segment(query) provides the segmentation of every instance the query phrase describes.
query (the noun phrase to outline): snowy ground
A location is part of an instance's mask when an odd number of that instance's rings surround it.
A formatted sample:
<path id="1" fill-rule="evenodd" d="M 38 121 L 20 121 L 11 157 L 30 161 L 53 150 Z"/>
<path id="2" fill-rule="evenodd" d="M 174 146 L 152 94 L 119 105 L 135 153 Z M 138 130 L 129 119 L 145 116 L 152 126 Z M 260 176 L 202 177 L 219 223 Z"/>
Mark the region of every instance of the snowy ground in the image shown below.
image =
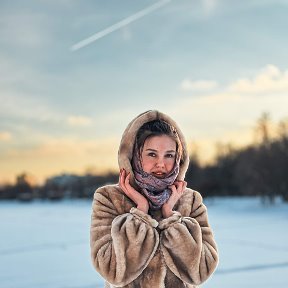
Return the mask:
<path id="1" fill-rule="evenodd" d="M 89 245 L 89 231 L 91 207 L 91 201 L 75 200 L 66 200 L 58 203 L 42 202 L 23 203 L 13 202 L 0 202 L 0 288 L 92 288 L 103 287 L 103 281 L 93 268 L 90 262 Z M 288 205 L 279 202 L 274 206 L 262 206 L 258 198 L 217 198 L 215 199 L 206 199 L 205 203 L 208 207 L 210 224 L 212 225 L 220 253 L 220 264 L 216 273 L 201 287 L 210 288 L 271 287 L 284 288 L 288 287 Z"/>

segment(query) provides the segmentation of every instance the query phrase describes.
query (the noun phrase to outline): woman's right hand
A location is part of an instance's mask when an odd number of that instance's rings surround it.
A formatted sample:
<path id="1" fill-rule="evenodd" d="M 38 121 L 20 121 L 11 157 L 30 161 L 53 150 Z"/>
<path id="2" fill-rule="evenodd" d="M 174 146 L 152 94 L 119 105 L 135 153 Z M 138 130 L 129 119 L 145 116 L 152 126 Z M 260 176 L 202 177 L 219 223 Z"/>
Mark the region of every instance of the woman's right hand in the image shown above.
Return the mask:
<path id="1" fill-rule="evenodd" d="M 149 204 L 146 198 L 132 187 L 130 184 L 130 176 L 131 174 L 126 172 L 126 171 L 123 167 L 120 171 L 119 180 L 119 185 L 127 197 L 129 197 L 137 206 L 137 208 L 147 214 L 148 213 L 149 205 Z"/>

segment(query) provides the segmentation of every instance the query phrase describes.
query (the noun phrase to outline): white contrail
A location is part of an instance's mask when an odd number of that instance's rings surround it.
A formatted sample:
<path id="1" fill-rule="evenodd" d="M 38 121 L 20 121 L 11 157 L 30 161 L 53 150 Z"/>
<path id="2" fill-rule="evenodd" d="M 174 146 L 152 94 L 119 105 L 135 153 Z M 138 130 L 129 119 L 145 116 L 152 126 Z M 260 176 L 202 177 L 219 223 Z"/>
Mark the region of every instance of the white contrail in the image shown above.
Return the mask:
<path id="1" fill-rule="evenodd" d="M 78 50 L 92 43 L 109 34 L 145 16 L 156 10 L 172 1 L 170 0 L 162 0 L 130 16 L 97 33 L 96 33 L 89 37 L 77 43 L 70 47 L 71 50 L 74 51 Z"/>

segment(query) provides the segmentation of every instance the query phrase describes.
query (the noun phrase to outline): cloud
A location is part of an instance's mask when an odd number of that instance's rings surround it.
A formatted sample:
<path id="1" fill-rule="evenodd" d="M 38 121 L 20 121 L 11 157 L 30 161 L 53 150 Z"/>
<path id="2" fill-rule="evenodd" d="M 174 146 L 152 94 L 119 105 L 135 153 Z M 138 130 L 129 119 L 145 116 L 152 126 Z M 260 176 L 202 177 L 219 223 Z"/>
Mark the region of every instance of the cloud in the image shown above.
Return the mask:
<path id="1" fill-rule="evenodd" d="M 218 1 L 216 0 L 202 0 L 204 8 L 206 14 L 208 15 L 215 10 Z"/>
<path id="2" fill-rule="evenodd" d="M 181 90 L 186 91 L 206 91 L 211 90 L 217 87 L 218 87 L 218 83 L 216 81 L 212 81 L 204 80 L 193 81 L 189 79 L 184 79 L 180 85 Z"/>
<path id="3" fill-rule="evenodd" d="M 11 140 L 12 137 L 11 133 L 10 133 L 6 131 L 2 131 L 4 132 L 0 132 L 0 141 L 7 141 Z"/>
<path id="4" fill-rule="evenodd" d="M 91 125 L 92 121 L 90 118 L 82 116 L 69 116 L 67 119 L 67 123 L 72 126 L 87 126 Z"/>
<path id="5" fill-rule="evenodd" d="M 243 131 L 243 136 L 246 132 L 252 134 L 257 120 L 263 112 L 268 112 L 276 122 L 287 117 L 288 97 L 288 86 L 287 71 L 281 69 L 274 65 L 267 65 L 249 77 L 239 78 L 234 81 L 229 82 L 225 85 L 218 87 L 217 91 L 207 91 L 207 93 L 194 93 L 189 97 L 186 96 L 169 103 L 169 107 L 164 111 L 176 120 L 183 128 L 184 134 L 196 140 L 199 139 L 219 139 L 221 140 L 230 138 L 233 143 L 246 142 L 247 136 L 243 137 L 239 135 L 239 131 Z M 231 132 L 227 137 L 227 131 Z"/>
<path id="6" fill-rule="evenodd" d="M 56 83 L 56 77 L 52 77 L 47 73 L 41 73 L 31 65 L 32 66 L 18 65 L 16 57 L 0 55 L 0 99 L 1 103 L 0 108 L 0 114 L 7 119 L 21 119 L 21 121 L 25 119 L 40 121 L 44 121 L 48 119 L 57 119 L 62 120 L 63 116 L 63 110 L 58 112 L 57 111 L 58 107 L 53 107 L 49 98 L 45 96 L 43 87 L 47 87 L 54 86 L 49 83 Z"/>
<path id="7" fill-rule="evenodd" d="M 288 70 L 281 70 L 276 66 L 271 64 L 266 66 L 253 76 L 249 78 L 240 78 L 230 83 L 221 89 L 220 93 L 215 94 L 211 95 L 207 95 L 206 98 L 209 98 L 213 101 L 222 99 L 226 101 L 227 97 L 241 97 L 245 94 L 248 95 L 255 94 L 253 95 L 262 94 L 271 94 L 288 93 Z M 182 81 L 180 85 L 181 91 L 209 91 L 214 89 L 219 86 L 217 81 L 200 80 L 194 81 L 187 78 Z M 212 100 L 212 98 L 216 99 Z"/>
<path id="8" fill-rule="evenodd" d="M 43 47 L 46 45 L 51 43 L 52 39 L 50 31 L 50 27 L 51 23 L 49 18 L 43 13 L 28 12 L 28 10 L 23 10 L 18 12 L 12 11 L 14 12 L 9 11 L 5 13 L 1 13 L 1 22 L 0 31 L 2 39 L 1 39 L 4 43 L 8 43 L 16 47 L 23 48 L 28 48 Z"/>
<path id="9" fill-rule="evenodd" d="M 60 112 L 57 112 L 55 108 L 49 106 L 46 99 L 42 97 L 37 97 L 33 95 L 23 92 L 14 91 L 7 89 L 0 89 L 0 99 L 2 104 L 0 106 L 0 112 L 1 116 L 7 119 L 14 119 L 23 121 L 30 120 L 41 122 L 49 121 L 53 123 L 57 123 L 61 121 L 63 117 Z"/>
<path id="10" fill-rule="evenodd" d="M 123 40 L 128 41 L 132 39 L 132 34 L 131 27 L 127 26 L 126 26 L 121 29 L 122 35 Z"/>
<path id="11" fill-rule="evenodd" d="M 236 81 L 230 84 L 227 88 L 227 92 L 246 94 L 253 94 L 281 93 L 285 92 L 288 93 L 288 70 L 282 71 L 277 67 L 273 65 L 268 65 L 263 69 L 255 76 L 251 79 L 247 78 L 243 78 Z"/>

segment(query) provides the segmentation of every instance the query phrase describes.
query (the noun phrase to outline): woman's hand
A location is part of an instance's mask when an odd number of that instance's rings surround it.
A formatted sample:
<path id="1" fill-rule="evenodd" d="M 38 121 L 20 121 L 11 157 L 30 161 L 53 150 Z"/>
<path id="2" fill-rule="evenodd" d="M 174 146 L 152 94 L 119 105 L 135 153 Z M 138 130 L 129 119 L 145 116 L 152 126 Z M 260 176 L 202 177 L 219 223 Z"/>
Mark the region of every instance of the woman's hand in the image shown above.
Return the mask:
<path id="1" fill-rule="evenodd" d="M 119 180 L 119 184 L 121 188 L 127 197 L 129 197 L 137 206 L 137 208 L 147 214 L 148 213 L 149 205 L 149 204 L 146 198 L 132 187 L 129 182 L 131 174 L 126 172 L 126 171 L 123 167 L 120 171 Z"/>
<path id="2" fill-rule="evenodd" d="M 175 181 L 174 184 L 168 187 L 169 188 L 171 189 L 172 193 L 170 197 L 167 202 L 163 204 L 162 209 L 162 214 L 164 218 L 168 218 L 168 217 L 172 216 L 173 213 L 172 210 L 174 207 L 176 203 L 182 195 L 187 186 L 187 182 L 185 181 L 177 180 L 179 181 Z"/>

